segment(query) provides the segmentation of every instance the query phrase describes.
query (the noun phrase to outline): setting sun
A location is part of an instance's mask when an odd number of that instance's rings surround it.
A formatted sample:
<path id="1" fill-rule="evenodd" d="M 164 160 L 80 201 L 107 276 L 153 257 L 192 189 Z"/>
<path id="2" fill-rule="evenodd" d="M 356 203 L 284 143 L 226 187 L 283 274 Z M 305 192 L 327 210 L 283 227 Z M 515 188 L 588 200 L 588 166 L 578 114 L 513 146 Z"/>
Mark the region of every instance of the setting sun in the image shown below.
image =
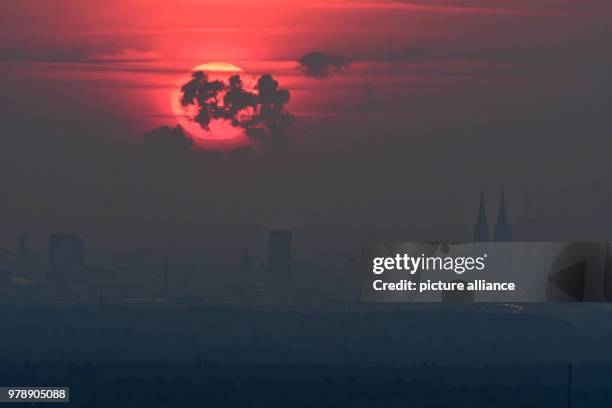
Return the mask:
<path id="1" fill-rule="evenodd" d="M 240 67 L 226 62 L 217 62 L 203 63 L 192 68 L 190 74 L 181 77 L 171 95 L 171 105 L 173 114 L 176 116 L 177 121 L 189 135 L 193 137 L 196 142 L 231 142 L 232 144 L 245 142 L 246 140 L 243 129 L 232 125 L 229 120 L 221 119 L 215 119 L 210 122 L 207 129 L 203 128 L 194 118 L 197 114 L 198 107 L 194 105 L 183 106 L 180 101 L 181 97 L 181 87 L 191 79 L 191 75 L 196 72 L 202 72 L 206 73 L 210 81 L 220 81 L 227 82 L 230 76 L 235 74 L 244 72 Z M 222 106 L 224 92 L 220 92 L 219 104 Z"/>

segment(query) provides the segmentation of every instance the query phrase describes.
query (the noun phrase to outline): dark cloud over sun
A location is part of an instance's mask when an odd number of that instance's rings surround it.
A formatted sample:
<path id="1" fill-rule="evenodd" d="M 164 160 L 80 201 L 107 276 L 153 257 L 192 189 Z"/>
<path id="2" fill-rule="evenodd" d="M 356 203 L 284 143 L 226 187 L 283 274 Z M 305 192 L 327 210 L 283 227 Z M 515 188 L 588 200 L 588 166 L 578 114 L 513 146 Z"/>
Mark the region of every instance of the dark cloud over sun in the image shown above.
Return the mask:
<path id="1" fill-rule="evenodd" d="M 194 116 L 190 119 L 196 122 L 205 130 L 209 129 L 211 121 L 218 120 L 228 121 L 232 126 L 243 129 L 247 136 L 254 137 L 279 136 L 293 122 L 293 116 L 284 108 L 290 98 L 289 91 L 280 87 L 279 83 L 269 74 L 263 74 L 257 80 L 253 90 L 247 90 L 239 74 L 232 75 L 226 82 L 222 80 L 209 80 L 208 74 L 202 71 L 193 72 L 191 79 L 181 87 L 181 97 L 180 102 L 183 107 L 195 106 Z"/>

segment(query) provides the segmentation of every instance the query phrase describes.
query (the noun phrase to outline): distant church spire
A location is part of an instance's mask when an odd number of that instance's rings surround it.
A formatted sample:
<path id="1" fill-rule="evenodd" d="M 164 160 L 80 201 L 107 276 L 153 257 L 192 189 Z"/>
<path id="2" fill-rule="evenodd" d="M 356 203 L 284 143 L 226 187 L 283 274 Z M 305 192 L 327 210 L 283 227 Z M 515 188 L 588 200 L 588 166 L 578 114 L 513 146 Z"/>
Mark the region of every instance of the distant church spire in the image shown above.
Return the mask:
<path id="1" fill-rule="evenodd" d="M 499 211 L 497 222 L 495 228 L 495 242 L 512 242 L 512 230 L 510 226 L 507 221 L 504 192 L 502 192 L 501 195 Z"/>
<path id="2" fill-rule="evenodd" d="M 485 205 L 484 194 L 485 193 L 481 192 L 480 200 L 480 204 L 479 208 L 477 221 L 474 226 L 474 242 L 486 242 L 490 241 L 489 228 L 486 217 L 486 210 Z"/>

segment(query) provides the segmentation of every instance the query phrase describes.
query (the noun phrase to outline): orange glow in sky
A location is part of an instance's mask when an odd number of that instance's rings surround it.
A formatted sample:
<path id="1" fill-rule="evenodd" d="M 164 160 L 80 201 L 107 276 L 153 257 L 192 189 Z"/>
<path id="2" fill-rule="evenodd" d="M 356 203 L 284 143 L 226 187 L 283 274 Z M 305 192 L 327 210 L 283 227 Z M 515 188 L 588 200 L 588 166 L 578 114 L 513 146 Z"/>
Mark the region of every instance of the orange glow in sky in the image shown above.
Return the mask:
<path id="1" fill-rule="evenodd" d="M 185 107 L 180 103 L 181 93 L 181 87 L 191 79 L 191 75 L 185 75 L 180 78 L 175 89 L 171 92 L 170 101 L 171 107 L 178 123 L 194 140 L 197 144 L 231 144 L 232 146 L 245 144 L 249 143 L 243 129 L 232 125 L 228 120 L 220 119 L 215 119 L 211 121 L 208 130 L 203 128 L 193 119 L 197 114 L 197 106 L 190 106 Z M 207 73 L 210 81 L 221 80 L 226 82 L 231 75 L 245 72 L 239 67 L 230 63 L 217 61 L 198 65 L 192 68 L 191 72 L 195 72 L 202 71 Z M 245 84 L 248 88 L 253 84 L 246 80 Z M 222 93 L 219 103 L 222 107 Z"/>

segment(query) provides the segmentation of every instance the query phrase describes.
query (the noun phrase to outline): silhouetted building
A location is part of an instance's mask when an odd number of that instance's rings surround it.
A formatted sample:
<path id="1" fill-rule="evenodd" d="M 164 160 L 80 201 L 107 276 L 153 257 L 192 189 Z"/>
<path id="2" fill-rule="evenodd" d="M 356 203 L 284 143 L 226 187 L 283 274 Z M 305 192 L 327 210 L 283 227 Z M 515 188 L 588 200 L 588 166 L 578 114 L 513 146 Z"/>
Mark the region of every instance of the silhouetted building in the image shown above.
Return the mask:
<path id="1" fill-rule="evenodd" d="M 268 250 L 269 270 L 269 285 L 274 289 L 284 296 L 289 288 L 291 277 L 292 249 L 292 232 L 289 230 L 271 230 L 269 233 Z"/>
<path id="2" fill-rule="evenodd" d="M 478 213 L 478 217 L 474 227 L 473 242 L 489 242 L 490 240 L 489 226 L 487 222 L 486 215 L 486 210 L 485 206 L 484 193 L 481 192 L 480 200 L 480 204 Z"/>
<path id="3" fill-rule="evenodd" d="M 512 230 L 510 226 L 507 221 L 505 205 L 504 193 L 502 191 L 499 212 L 497 222 L 495 226 L 495 236 L 494 238 L 495 242 L 512 242 Z"/>
<path id="4" fill-rule="evenodd" d="M 64 233 L 55 233 L 50 235 L 49 242 L 49 254 L 50 274 L 49 279 L 50 283 L 61 283 L 72 277 L 74 273 L 83 268 L 84 264 L 84 246 L 83 242 L 76 234 Z"/>

